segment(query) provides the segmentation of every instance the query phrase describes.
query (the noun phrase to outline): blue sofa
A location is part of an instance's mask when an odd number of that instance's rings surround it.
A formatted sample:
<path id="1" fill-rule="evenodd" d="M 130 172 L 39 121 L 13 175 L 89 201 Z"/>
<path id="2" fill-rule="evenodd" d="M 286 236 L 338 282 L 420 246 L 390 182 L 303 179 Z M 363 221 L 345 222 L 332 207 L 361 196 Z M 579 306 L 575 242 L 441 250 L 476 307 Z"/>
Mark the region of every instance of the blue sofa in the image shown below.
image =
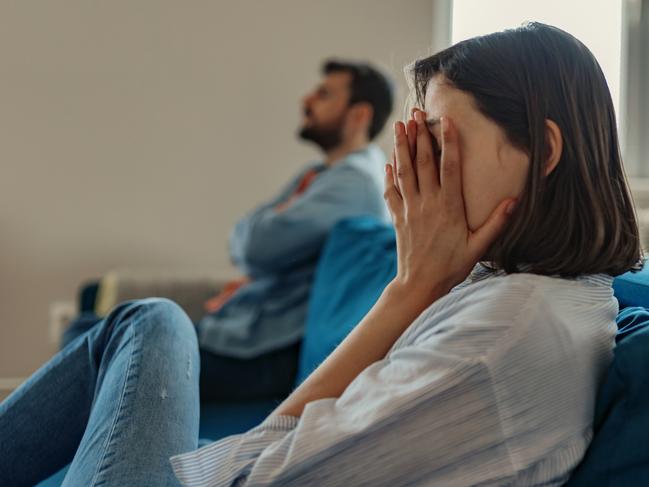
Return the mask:
<path id="1" fill-rule="evenodd" d="M 648 268 L 639 272 L 623 274 L 614 280 L 614 291 L 621 309 L 618 319 L 619 331 L 614 360 L 598 397 L 595 422 L 596 432 L 592 445 L 568 484 L 572 487 L 591 486 L 626 486 L 649 485 L 649 371 L 649 310 L 649 273 Z M 334 228 L 324 248 L 319 262 L 311 297 L 296 386 L 331 352 L 368 311 L 396 272 L 396 247 L 392 228 L 369 217 L 360 217 L 341 222 Z M 202 405 L 200 435 L 213 440 L 244 431 L 258 424 L 277 404 L 276 400 Z M 38 485 L 51 487 L 60 485 L 66 469 Z"/>

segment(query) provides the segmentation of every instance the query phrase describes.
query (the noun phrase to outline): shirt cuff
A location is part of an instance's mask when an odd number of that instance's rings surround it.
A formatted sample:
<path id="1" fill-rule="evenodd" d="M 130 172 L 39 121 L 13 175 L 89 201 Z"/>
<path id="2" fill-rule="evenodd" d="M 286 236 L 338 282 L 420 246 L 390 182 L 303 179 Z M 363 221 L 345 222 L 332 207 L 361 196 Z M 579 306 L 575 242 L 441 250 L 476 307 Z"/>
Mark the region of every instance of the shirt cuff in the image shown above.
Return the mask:
<path id="1" fill-rule="evenodd" d="M 175 475 L 183 486 L 229 485 L 240 477 L 246 477 L 257 458 L 266 447 L 282 438 L 296 427 L 299 421 L 299 417 L 284 415 L 271 415 L 258 426 L 243 434 L 230 436 L 209 444 L 197 450 L 174 456 L 170 459 Z"/>
<path id="2" fill-rule="evenodd" d="M 258 426 L 249 431 L 249 432 L 268 430 L 291 431 L 298 425 L 300 418 L 295 416 L 285 415 L 275 415 L 271 414 Z"/>

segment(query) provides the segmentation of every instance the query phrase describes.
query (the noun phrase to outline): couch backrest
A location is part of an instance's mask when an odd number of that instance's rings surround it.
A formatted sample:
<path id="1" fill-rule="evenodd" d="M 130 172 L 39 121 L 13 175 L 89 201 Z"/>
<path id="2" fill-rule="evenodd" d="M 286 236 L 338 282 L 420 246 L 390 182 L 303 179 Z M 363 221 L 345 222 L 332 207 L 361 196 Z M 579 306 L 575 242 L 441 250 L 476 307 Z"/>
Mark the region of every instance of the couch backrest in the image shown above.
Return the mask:
<path id="1" fill-rule="evenodd" d="M 310 297 L 304 340 L 302 344 L 297 383 L 301 383 L 334 349 L 363 317 L 377 300 L 384 288 L 396 274 L 396 250 L 394 232 L 391 227 L 371 217 L 357 217 L 339 222 L 332 231 L 321 253 Z"/>
<path id="2" fill-rule="evenodd" d="M 596 403 L 595 420 L 595 435 L 583 460 L 573 474 L 568 487 L 617 486 L 634 486 L 649 485 L 649 311 L 642 307 L 627 307 L 620 312 L 617 319 L 619 330 L 616 340 L 615 356 L 606 378 L 599 391 Z"/>

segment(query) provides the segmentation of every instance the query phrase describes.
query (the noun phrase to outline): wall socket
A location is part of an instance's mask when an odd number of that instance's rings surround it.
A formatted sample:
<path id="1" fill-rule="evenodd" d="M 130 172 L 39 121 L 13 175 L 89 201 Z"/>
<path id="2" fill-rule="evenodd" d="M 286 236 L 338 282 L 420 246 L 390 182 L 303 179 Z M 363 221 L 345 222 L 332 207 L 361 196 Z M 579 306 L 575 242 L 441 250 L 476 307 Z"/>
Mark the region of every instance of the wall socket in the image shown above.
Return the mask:
<path id="1" fill-rule="evenodd" d="M 49 311 L 49 338 L 51 344 L 58 347 L 64 330 L 67 327 L 77 314 L 77 307 L 75 302 L 71 301 L 57 301 L 50 304 Z"/>

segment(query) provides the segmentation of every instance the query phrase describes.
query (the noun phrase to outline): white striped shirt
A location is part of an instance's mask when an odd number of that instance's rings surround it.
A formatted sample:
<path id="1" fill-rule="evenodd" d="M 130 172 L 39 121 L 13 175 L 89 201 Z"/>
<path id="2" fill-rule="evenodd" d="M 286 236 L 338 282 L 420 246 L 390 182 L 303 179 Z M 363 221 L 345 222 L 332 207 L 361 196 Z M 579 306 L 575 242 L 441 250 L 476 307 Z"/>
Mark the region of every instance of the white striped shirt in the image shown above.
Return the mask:
<path id="1" fill-rule="evenodd" d="M 612 278 L 603 274 L 567 279 L 527 274 L 506 275 L 489 271 L 479 264 L 469 278 L 422 313 L 399 338 L 385 358 L 367 367 L 338 398 L 321 399 L 307 404 L 300 418 L 272 415 L 259 426 L 243 434 L 228 437 L 192 452 L 170 458 L 175 472 L 182 485 L 194 487 L 242 485 L 341 486 L 369 486 L 562 485 L 582 457 L 591 439 L 595 392 L 612 357 L 618 307 L 611 288 Z"/>

